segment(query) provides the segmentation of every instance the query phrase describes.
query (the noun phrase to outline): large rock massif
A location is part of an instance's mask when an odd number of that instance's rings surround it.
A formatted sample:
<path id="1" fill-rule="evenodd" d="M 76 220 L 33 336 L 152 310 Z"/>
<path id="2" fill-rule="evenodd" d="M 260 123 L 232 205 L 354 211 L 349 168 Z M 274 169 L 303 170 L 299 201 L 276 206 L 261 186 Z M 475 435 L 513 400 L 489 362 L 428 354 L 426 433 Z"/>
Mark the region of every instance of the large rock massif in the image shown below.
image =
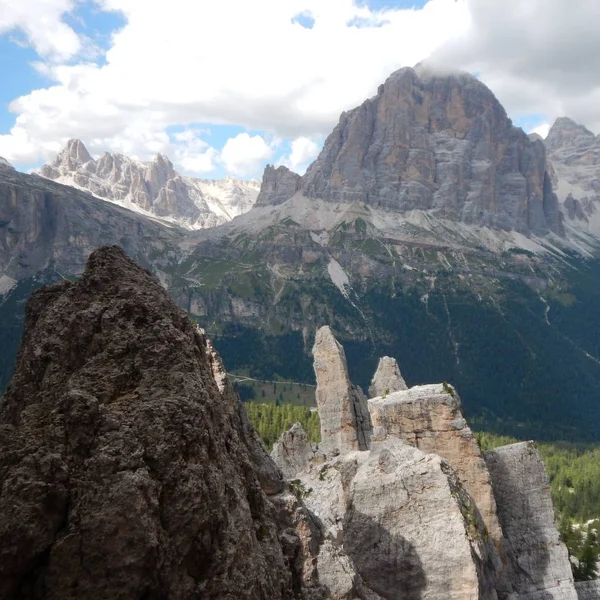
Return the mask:
<path id="1" fill-rule="evenodd" d="M 367 449 L 356 449 L 356 443 L 331 451 L 330 440 L 337 422 L 345 438 L 357 439 L 361 428 L 358 420 L 343 418 L 352 409 L 348 399 L 348 372 L 341 373 L 340 348 L 328 327 L 317 332 L 317 340 L 327 339 L 327 345 L 316 344 L 314 349 L 318 388 L 317 399 L 319 411 L 323 408 L 322 432 L 328 436 L 322 445 L 312 446 L 298 424 L 282 436 L 271 454 L 320 523 L 326 543 L 319 550 L 317 569 L 323 560 L 330 574 L 330 563 L 338 558 L 341 562 L 338 576 L 327 580 L 332 598 L 378 598 L 384 600 L 446 599 L 573 600 L 577 598 L 566 549 L 559 539 L 553 513 L 548 482 L 542 462 L 532 444 L 517 444 L 494 450 L 483 456 L 461 413 L 460 398 L 449 384 L 417 386 L 407 390 L 395 360 L 386 357 L 373 380 L 375 390 L 383 380 L 392 387 L 386 395 L 368 400 L 373 429 Z M 332 365 L 335 377 L 327 379 L 328 387 L 322 387 L 324 365 Z M 393 384 L 388 375 L 394 373 Z"/>
<path id="2" fill-rule="evenodd" d="M 258 181 L 246 181 L 229 178 L 222 180 L 203 180 L 181 176 L 167 157 L 158 153 L 150 163 L 143 163 L 123 155 L 106 152 L 95 161 L 80 140 L 71 139 L 51 164 L 42 166 L 40 173 L 43 177 L 88 191 L 99 197 L 119 203 L 127 208 L 170 221 L 190 229 L 213 227 L 226 222 L 250 209 L 256 200 L 260 185 Z"/>
<path id="3" fill-rule="evenodd" d="M 379 89 L 377 96 L 341 116 L 339 123 L 327 140 L 321 153 L 297 186 L 288 170 L 268 171 L 268 186 L 261 195 L 261 202 L 281 203 L 284 191 L 293 193 L 300 188 L 305 196 L 340 203 L 362 203 L 400 213 L 420 209 L 450 220 L 525 233 L 563 232 L 557 197 L 553 192 L 546 166 L 544 146 L 541 142 L 532 142 L 522 130 L 513 126 L 501 105 L 487 87 L 468 74 L 439 75 L 425 67 L 401 69 L 393 74 Z"/>

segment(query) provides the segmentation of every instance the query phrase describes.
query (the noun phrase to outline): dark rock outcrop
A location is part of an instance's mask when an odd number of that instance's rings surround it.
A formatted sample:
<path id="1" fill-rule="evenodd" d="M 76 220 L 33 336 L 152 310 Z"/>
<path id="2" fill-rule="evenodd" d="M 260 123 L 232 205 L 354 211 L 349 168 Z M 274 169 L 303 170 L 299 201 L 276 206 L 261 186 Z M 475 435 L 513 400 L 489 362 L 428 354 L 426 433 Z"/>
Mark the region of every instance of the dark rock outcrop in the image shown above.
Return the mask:
<path id="1" fill-rule="evenodd" d="M 525 234 L 564 233 L 557 198 L 553 191 L 547 171 L 544 145 L 539 141 L 531 141 L 521 129 L 513 126 L 504 109 L 489 89 L 474 77 L 465 73 L 439 74 L 426 67 L 420 66 L 414 69 L 404 68 L 392 74 L 379 89 L 377 96 L 366 101 L 359 107 L 342 114 L 339 123 L 327 139 L 321 153 L 302 178 L 301 186 L 304 196 L 340 203 L 361 203 L 400 212 L 418 209 L 429 211 L 442 218 L 504 230 L 514 229 Z M 271 189 L 284 188 L 289 175 L 270 170 L 262 201 L 269 199 Z M 277 204 L 283 199 L 278 194 Z"/>
<path id="2" fill-rule="evenodd" d="M 301 594 L 286 547 L 301 547 L 293 529 L 284 536 L 274 508 L 265 495 L 255 470 L 262 463 L 263 484 L 271 493 L 282 488 L 279 474 L 248 425 L 236 399 L 214 379 L 219 366 L 205 338 L 169 299 L 166 292 L 151 275 L 128 259 L 119 247 L 105 247 L 93 253 L 79 283 L 64 281 L 34 293 L 27 306 L 26 328 L 14 376 L 0 412 L 0 598 L 111 599 L 145 598 L 261 599 L 293 598 Z"/>
<path id="3" fill-rule="evenodd" d="M 261 189 L 256 202 L 256 206 L 273 205 L 281 204 L 293 196 L 301 187 L 302 178 L 284 166 L 275 167 L 271 165 L 267 165 L 263 175 Z"/>

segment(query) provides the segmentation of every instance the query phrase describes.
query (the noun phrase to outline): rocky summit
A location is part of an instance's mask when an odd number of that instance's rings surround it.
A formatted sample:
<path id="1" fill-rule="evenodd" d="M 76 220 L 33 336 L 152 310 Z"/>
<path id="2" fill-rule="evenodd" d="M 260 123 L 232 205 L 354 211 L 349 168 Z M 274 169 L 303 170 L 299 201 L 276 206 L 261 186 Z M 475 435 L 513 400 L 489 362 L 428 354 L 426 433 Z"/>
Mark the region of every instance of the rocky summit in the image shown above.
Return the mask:
<path id="1" fill-rule="evenodd" d="M 198 229 L 212 227 L 226 222 L 250 209 L 256 200 L 259 189 L 258 181 L 246 181 L 229 178 L 222 180 L 203 180 L 182 176 L 175 170 L 170 160 L 159 153 L 147 164 L 120 154 L 106 152 L 95 161 L 81 140 L 71 139 L 51 164 L 42 166 L 40 173 L 43 177 L 88 191 L 101 198 L 116 202 L 129 209 L 175 223 L 188 229 Z"/>
<path id="2" fill-rule="evenodd" d="M 330 595 L 334 599 L 435 600 L 578 600 L 566 548 L 558 538 L 547 477 L 536 449 L 529 443 L 513 444 L 482 454 L 461 412 L 461 403 L 455 389 L 445 383 L 400 389 L 368 401 L 368 409 L 374 428 L 366 449 L 349 446 L 329 456 L 329 443 L 311 445 L 299 424 L 283 435 L 271 453 L 322 527 L 325 541 L 316 557 L 318 570 L 323 561 Z M 329 327 L 318 331 L 317 340 L 326 339 L 330 362 L 325 362 L 323 348 L 315 346 L 315 368 L 318 382 L 324 378 L 323 364 L 331 364 L 333 374 L 327 394 L 317 394 L 318 407 L 331 427 L 335 404 L 341 416 L 348 411 L 347 393 L 349 376 L 339 359 L 341 352 Z M 581 587 L 581 599 L 593 592 L 595 583 Z M 340 429 L 347 434 L 349 421 L 338 419 Z"/>
<path id="3" fill-rule="evenodd" d="M 285 534 L 274 507 L 265 495 L 283 491 L 283 477 L 262 448 L 240 405 L 218 378 L 221 367 L 205 337 L 171 301 L 157 280 L 126 257 L 117 246 L 94 251 L 78 283 L 64 281 L 36 292 L 28 302 L 26 326 L 15 374 L 5 396 L 0 416 L 0 599 L 170 599 L 196 598 L 266 600 L 301 597 L 293 556 L 300 541 L 292 529 Z"/>
<path id="4" fill-rule="evenodd" d="M 600 228 L 597 215 L 600 198 L 600 138 L 580 124 L 567 117 L 561 117 L 556 120 L 544 141 L 550 163 L 553 185 L 563 205 L 568 224 L 577 231 L 598 235 Z"/>

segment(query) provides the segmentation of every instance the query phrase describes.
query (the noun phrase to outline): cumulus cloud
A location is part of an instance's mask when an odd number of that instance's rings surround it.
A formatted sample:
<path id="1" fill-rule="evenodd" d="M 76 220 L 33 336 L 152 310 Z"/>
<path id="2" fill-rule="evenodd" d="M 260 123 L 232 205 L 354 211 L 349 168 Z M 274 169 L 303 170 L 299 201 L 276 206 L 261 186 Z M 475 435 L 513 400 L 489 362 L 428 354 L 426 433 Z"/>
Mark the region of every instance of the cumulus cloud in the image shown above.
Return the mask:
<path id="1" fill-rule="evenodd" d="M 479 73 L 480 78 L 493 90 L 511 116 L 542 112 L 550 122 L 559 116 L 567 115 L 600 132 L 600 113 L 597 108 L 600 97 L 600 36 L 597 31 L 600 20 L 600 3 L 596 0 L 501 0 L 468 0 L 469 22 L 467 30 L 460 36 L 446 42 L 434 53 L 436 58 L 457 67 Z"/>
<path id="2" fill-rule="evenodd" d="M 35 162 L 47 158 L 70 137 L 81 137 L 90 146 L 124 152 L 145 158 L 157 151 L 168 151 L 173 142 L 165 132 L 173 125 L 189 127 L 199 123 L 235 125 L 284 139 L 311 138 L 328 134 L 343 110 L 353 107 L 375 93 L 377 86 L 396 68 L 413 64 L 429 55 L 435 48 L 464 29 L 469 19 L 465 0 L 430 0 L 423 9 L 374 11 L 352 0 L 221 0 L 217 2 L 170 1 L 166 11 L 163 3 L 140 0 L 95 0 L 101 9 L 121 12 L 126 24 L 112 36 L 112 44 L 100 63 L 47 61 L 39 67 L 55 84 L 14 100 L 9 107 L 16 115 L 15 125 L 8 134 L 0 136 L 0 153 L 15 162 Z M 25 0 L 31 5 L 28 15 L 49 2 L 69 8 L 69 0 Z M 62 13 L 59 9 L 47 20 L 47 30 L 60 26 Z M 310 15 L 311 29 L 303 25 L 297 15 Z M 239 159 L 230 158 L 224 164 L 244 169 Z M 66 57 L 77 51 L 75 45 L 62 53 Z M 239 146 L 239 140 L 229 146 L 225 156 Z M 13 28 L 32 25 L 11 20 Z M 48 55 L 38 46 L 42 60 Z M 258 144 L 248 149 L 258 152 Z"/>
<path id="3" fill-rule="evenodd" d="M 376 92 L 377 87 L 393 70 L 428 58 L 476 73 L 493 90 L 513 118 L 534 114 L 549 122 L 565 114 L 600 132 L 600 36 L 596 35 L 600 16 L 600 2 L 589 0 L 429 0 L 422 8 L 373 10 L 360 0 L 220 0 L 216 2 L 171 1 L 167 4 L 145 0 L 93 0 L 99 9 L 119 12 L 126 24 L 112 35 L 110 47 L 97 63 L 85 53 L 85 43 L 63 20 L 77 0 L 0 0 L 0 32 L 21 31 L 41 57 L 36 67 L 54 84 L 14 100 L 10 106 L 16 120 L 10 132 L 0 136 L 0 154 L 15 163 L 33 163 L 50 158 L 69 137 L 82 137 L 92 152 L 108 149 L 147 159 L 156 152 L 168 153 L 179 168 L 188 172 L 207 173 L 220 164 L 237 174 L 256 173 L 262 161 L 275 159 L 301 171 L 316 153 L 316 143 L 331 131 L 341 111 L 354 107 Z M 217 149 L 205 144 L 195 128 L 199 124 L 234 125 L 263 135 L 240 134 Z M 290 153 L 279 159 L 273 140 L 282 139 L 291 144 Z M 190 139 L 167 134 L 174 125 L 195 132 Z"/>
<path id="4" fill-rule="evenodd" d="M 296 173 L 303 174 L 309 165 L 318 155 L 321 145 L 312 139 L 305 137 L 298 137 L 291 142 L 291 150 L 289 155 L 283 157 L 280 163 L 286 166 Z"/>
<path id="5" fill-rule="evenodd" d="M 82 43 L 77 34 L 63 20 L 63 16 L 75 8 L 75 0 L 0 0 L 0 35 L 15 30 L 21 32 L 27 38 L 27 43 L 31 45 L 41 57 L 57 61 L 70 59 L 82 49 Z"/>
<path id="6" fill-rule="evenodd" d="M 256 175 L 260 170 L 261 166 L 273 156 L 274 149 L 273 146 L 268 144 L 262 136 L 258 135 L 250 135 L 244 132 L 232 138 L 228 139 L 223 148 L 220 157 L 225 166 L 230 173 L 241 176 Z"/>

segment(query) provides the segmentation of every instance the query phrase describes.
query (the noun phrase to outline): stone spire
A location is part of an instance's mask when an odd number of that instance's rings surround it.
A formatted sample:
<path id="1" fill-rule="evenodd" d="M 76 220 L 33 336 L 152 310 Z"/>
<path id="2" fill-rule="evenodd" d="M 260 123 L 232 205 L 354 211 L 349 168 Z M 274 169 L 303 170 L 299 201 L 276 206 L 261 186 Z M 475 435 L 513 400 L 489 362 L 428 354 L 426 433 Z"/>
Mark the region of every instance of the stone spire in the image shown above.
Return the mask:
<path id="1" fill-rule="evenodd" d="M 402 376 L 396 359 L 385 356 L 380 359 L 378 367 L 369 387 L 369 397 L 374 398 L 380 396 L 384 396 L 397 391 L 407 390 L 408 388 Z"/>
<path id="2" fill-rule="evenodd" d="M 321 424 L 321 442 L 320 449 L 327 454 L 344 454 L 351 451 L 368 449 L 372 428 L 366 398 L 360 389 L 352 385 L 349 377 L 345 354 L 342 346 L 338 343 L 329 327 L 324 325 L 317 332 L 313 349 L 315 371 L 317 382 L 316 398 Z"/>

